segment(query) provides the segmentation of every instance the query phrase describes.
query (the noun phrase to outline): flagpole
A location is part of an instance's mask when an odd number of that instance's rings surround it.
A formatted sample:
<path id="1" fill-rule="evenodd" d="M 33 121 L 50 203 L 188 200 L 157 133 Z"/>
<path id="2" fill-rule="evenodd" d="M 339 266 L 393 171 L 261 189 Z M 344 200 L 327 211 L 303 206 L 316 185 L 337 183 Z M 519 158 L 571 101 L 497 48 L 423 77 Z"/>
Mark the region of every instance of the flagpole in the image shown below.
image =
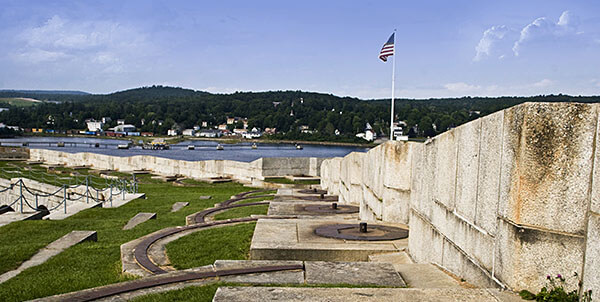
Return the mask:
<path id="1" fill-rule="evenodd" d="M 394 117 L 394 105 L 395 87 L 394 89 L 395 83 L 395 70 L 396 52 L 395 47 L 396 45 L 395 38 L 396 29 L 394 29 L 394 48 L 392 70 L 392 78 L 391 105 L 391 109 L 390 130 L 390 140 L 394 140 L 393 135 L 394 125 L 393 127 Z"/>

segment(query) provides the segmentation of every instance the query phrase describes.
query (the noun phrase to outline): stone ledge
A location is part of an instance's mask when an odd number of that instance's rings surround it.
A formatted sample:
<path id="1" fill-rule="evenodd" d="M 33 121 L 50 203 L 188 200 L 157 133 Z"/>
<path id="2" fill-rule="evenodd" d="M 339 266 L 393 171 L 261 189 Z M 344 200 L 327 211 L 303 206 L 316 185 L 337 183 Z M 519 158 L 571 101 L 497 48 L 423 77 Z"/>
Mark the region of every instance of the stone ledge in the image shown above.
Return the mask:
<path id="1" fill-rule="evenodd" d="M 462 288 L 426 289 L 402 288 L 303 288 L 269 287 L 220 287 L 213 298 L 213 302 L 271 301 L 279 301 L 302 302 L 306 301 L 333 302 L 360 301 L 364 302 L 419 301 L 427 302 L 448 301 L 512 302 L 523 301 L 516 294 L 492 289 L 466 289 Z"/>

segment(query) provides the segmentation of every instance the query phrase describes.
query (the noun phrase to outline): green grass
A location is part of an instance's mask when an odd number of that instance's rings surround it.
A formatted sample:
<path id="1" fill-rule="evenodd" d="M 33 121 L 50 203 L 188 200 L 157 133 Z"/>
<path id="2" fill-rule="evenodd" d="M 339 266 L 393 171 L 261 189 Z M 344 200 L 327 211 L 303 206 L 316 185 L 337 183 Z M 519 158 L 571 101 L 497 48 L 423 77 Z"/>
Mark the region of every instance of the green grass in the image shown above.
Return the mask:
<path id="1" fill-rule="evenodd" d="M 204 185 L 208 182 L 196 180 L 194 179 L 187 178 L 182 180 L 181 179 L 181 183 L 185 184 L 187 186 Z"/>
<path id="2" fill-rule="evenodd" d="M 283 177 L 279 177 L 275 178 L 269 178 L 264 181 L 266 182 L 284 184 L 320 184 L 320 180 L 301 180 L 293 181 L 287 178 Z"/>
<path id="3" fill-rule="evenodd" d="M 109 174 L 109 175 L 114 176 L 121 178 L 131 179 L 132 178 L 132 174 L 131 173 L 127 173 L 115 171 L 111 171 Z"/>
<path id="4" fill-rule="evenodd" d="M 141 175 L 136 175 L 136 180 L 137 180 L 139 184 L 162 184 L 166 183 L 162 180 L 160 179 L 153 179 L 151 178 L 156 175 L 151 174 L 139 174 Z"/>
<path id="5" fill-rule="evenodd" d="M 43 220 L 15 222 L 0 228 L 0 274 L 13 269 L 49 243 L 74 230 L 93 230 L 98 232 L 98 242 L 88 242 L 76 245 L 40 265 L 26 270 L 19 275 L 0 285 L 0 301 L 21 301 L 119 282 L 128 279 L 121 274 L 120 245 L 160 229 L 171 226 L 184 225 L 186 216 L 212 206 L 216 202 L 227 200 L 230 196 L 251 189 L 235 183 L 216 184 L 192 187 L 178 187 L 165 183 L 159 184 L 140 184 L 140 192 L 146 193 L 147 199 L 136 200 L 115 209 L 105 208 L 96 208 L 83 211 L 64 220 L 54 221 Z M 121 230 L 127 221 L 139 212 L 156 212 L 158 217 L 127 231 Z M 190 201 L 190 205 L 175 213 L 171 213 L 172 204 L 178 201 Z M 213 200 L 199 200 L 198 195 L 213 195 Z M 221 233 L 220 238 L 230 239 L 230 233 Z M 252 232 L 253 226 L 244 225 L 248 232 Z"/>
<path id="6" fill-rule="evenodd" d="M 252 215 L 267 215 L 269 204 L 266 205 L 257 205 L 230 209 L 214 216 L 214 220 L 222 220 L 231 219 L 235 218 L 248 217 Z"/>
<path id="7" fill-rule="evenodd" d="M 256 223 L 244 223 L 239 225 L 212 228 L 193 233 L 167 244 L 166 249 L 168 257 L 174 267 L 178 269 L 184 269 L 212 264 L 216 260 L 239 260 L 248 259 L 250 244 Z"/>

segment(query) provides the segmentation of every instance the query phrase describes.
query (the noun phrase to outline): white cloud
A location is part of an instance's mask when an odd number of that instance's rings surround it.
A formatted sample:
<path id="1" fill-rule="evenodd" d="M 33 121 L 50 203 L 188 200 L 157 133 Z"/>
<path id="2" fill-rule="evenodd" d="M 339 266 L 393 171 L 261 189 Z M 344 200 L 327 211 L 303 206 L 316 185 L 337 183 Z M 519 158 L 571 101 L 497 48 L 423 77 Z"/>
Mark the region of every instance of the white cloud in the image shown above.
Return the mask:
<path id="1" fill-rule="evenodd" d="M 480 61 L 484 57 L 489 56 L 495 43 L 503 39 L 509 30 L 504 24 L 499 26 L 493 26 L 485 31 L 477 46 L 475 47 L 476 53 L 475 58 L 474 56 L 473 61 Z"/>
<path id="2" fill-rule="evenodd" d="M 458 82 L 454 83 L 448 83 L 443 85 L 444 88 L 452 92 L 464 93 L 476 91 L 480 89 L 481 87 L 476 85 L 472 85 L 462 82 Z"/>
<path id="3" fill-rule="evenodd" d="M 546 87 L 550 86 L 555 83 L 552 80 L 548 79 L 544 79 L 542 80 L 537 82 L 532 85 L 535 87 Z"/>
<path id="4" fill-rule="evenodd" d="M 514 44 L 512 49 L 515 56 L 519 56 L 522 46 L 526 43 L 533 40 L 542 38 L 563 36 L 571 34 L 580 34 L 575 30 L 579 23 L 577 18 L 573 16 L 569 11 L 564 11 L 557 22 L 549 20 L 545 17 L 541 17 L 536 19 L 521 30 L 519 39 Z"/>
<path id="5" fill-rule="evenodd" d="M 40 49 L 31 49 L 12 56 L 18 61 L 30 64 L 34 64 L 50 62 L 53 62 L 70 57 L 63 52 L 55 51 L 48 51 Z"/>
<path id="6" fill-rule="evenodd" d="M 131 42 L 135 42 L 138 38 L 134 36 L 137 33 L 117 23 L 106 21 L 92 21 L 78 22 L 64 19 L 56 15 L 46 21 L 44 25 L 24 30 L 19 37 L 25 41 L 28 46 L 42 48 L 73 49 L 89 49 L 99 47 L 107 47 L 113 45 L 122 43 L 124 39 L 131 39 Z"/>
<path id="7" fill-rule="evenodd" d="M 19 46 L 11 57 L 15 58 L 17 62 L 32 64 L 42 64 L 50 62 L 60 62 L 65 68 L 70 67 L 74 69 L 87 69 L 92 72 L 107 73 L 119 73 L 128 68 L 123 64 L 134 64 L 139 58 L 152 52 L 146 39 L 146 35 L 132 27 L 115 22 L 103 20 L 97 21 L 83 21 L 71 20 L 55 15 L 39 26 L 25 29 L 16 38 Z"/>

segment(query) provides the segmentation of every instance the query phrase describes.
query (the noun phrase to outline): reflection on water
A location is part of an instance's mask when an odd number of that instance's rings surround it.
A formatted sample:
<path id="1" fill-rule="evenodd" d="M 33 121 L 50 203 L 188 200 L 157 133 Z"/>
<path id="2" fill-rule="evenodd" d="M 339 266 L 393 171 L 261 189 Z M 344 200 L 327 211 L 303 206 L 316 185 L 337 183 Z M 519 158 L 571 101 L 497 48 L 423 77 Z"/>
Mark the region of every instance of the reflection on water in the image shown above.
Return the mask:
<path id="1" fill-rule="evenodd" d="M 140 147 L 133 147 L 123 150 L 117 149 L 117 145 L 129 142 L 121 140 L 77 137 L 25 137 L 23 138 L 0 139 L 0 143 L 5 146 L 14 146 L 24 142 L 28 143 L 29 148 L 38 148 L 63 151 L 72 153 L 83 152 L 90 152 L 115 156 L 149 155 L 174 159 L 193 161 L 210 160 L 231 160 L 249 162 L 262 157 L 342 157 L 351 152 L 367 152 L 368 148 L 342 146 L 303 145 L 303 149 L 299 150 L 292 144 L 278 144 L 256 143 L 257 148 L 253 150 L 251 142 L 234 144 L 222 144 L 225 150 L 217 150 L 218 141 L 186 141 L 172 145 L 169 150 L 145 150 Z M 65 142 L 65 147 L 57 147 L 57 142 Z M 188 150 L 189 145 L 194 145 L 194 150 Z"/>

